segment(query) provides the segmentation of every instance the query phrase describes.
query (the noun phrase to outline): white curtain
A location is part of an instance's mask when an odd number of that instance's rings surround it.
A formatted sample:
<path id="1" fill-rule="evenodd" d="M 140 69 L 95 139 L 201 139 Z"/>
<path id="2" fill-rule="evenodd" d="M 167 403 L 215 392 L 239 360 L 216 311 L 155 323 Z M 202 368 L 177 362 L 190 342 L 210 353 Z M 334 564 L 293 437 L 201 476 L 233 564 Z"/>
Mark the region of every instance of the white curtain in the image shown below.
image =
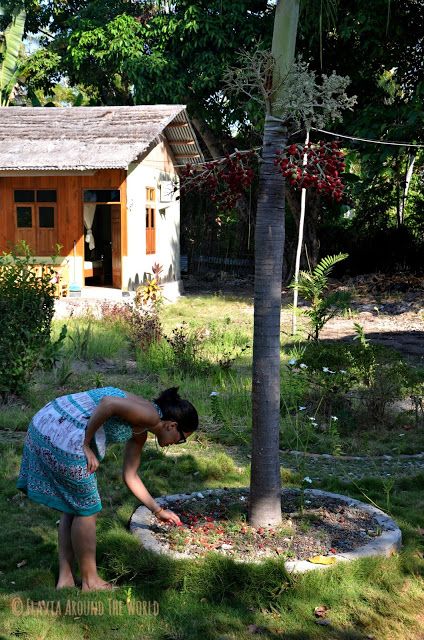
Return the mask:
<path id="1" fill-rule="evenodd" d="M 95 248 L 95 240 L 92 231 L 92 226 L 95 214 L 96 208 L 96 203 L 84 203 L 84 224 L 86 228 L 87 232 L 86 233 L 85 240 L 89 245 L 89 249 L 91 250 Z"/>

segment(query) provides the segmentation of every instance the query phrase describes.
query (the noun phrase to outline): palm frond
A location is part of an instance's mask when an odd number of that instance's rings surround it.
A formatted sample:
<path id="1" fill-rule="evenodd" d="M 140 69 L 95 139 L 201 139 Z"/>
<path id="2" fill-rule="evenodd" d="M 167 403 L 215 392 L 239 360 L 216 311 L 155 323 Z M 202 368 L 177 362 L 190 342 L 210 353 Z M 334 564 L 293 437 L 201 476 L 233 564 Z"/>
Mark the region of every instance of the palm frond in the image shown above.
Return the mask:
<path id="1" fill-rule="evenodd" d="M 329 275 L 333 267 L 339 262 L 346 259 L 349 255 L 345 253 L 341 253 L 331 256 L 325 256 L 318 264 L 314 269 L 312 273 L 314 277 L 319 278 L 328 278 Z"/>

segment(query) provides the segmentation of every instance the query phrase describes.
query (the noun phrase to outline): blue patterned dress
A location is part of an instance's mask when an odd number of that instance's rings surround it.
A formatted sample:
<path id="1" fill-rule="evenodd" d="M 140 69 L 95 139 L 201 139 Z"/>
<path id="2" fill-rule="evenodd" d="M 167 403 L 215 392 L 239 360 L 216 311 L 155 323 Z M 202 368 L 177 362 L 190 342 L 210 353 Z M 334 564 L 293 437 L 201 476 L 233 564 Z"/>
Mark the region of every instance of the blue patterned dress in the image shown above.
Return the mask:
<path id="1" fill-rule="evenodd" d="M 106 396 L 127 397 L 125 392 L 112 386 L 59 397 L 46 405 L 33 418 L 28 429 L 17 487 L 26 493 L 31 500 L 70 514 L 88 516 L 101 510 L 102 506 L 97 487 L 96 473 L 87 473 L 87 462 L 82 448 L 87 421 L 102 398 Z M 115 417 L 108 419 L 96 433 L 91 443 L 92 448 L 101 461 L 104 457 L 107 444 L 115 442 L 125 442 L 132 437 L 132 429 L 130 424 Z"/>

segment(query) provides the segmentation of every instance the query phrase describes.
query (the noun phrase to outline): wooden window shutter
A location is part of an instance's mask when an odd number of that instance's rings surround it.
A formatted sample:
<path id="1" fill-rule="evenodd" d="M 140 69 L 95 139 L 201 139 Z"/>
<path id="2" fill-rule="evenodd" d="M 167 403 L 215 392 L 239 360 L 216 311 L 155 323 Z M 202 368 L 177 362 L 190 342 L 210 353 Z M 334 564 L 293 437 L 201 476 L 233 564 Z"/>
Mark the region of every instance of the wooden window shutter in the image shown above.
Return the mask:
<path id="1" fill-rule="evenodd" d="M 155 189 L 147 186 L 146 191 L 146 254 L 154 254 L 156 251 L 156 218 Z"/>

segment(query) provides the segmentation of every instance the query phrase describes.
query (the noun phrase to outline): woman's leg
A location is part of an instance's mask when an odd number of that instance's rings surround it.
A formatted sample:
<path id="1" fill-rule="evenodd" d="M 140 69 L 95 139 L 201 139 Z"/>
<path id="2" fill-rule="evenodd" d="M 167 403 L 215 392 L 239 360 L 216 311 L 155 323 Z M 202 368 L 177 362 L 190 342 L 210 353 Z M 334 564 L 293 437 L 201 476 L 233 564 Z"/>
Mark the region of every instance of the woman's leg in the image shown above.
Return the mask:
<path id="1" fill-rule="evenodd" d="M 71 535 L 72 545 L 79 564 L 82 581 L 82 591 L 88 591 L 102 589 L 110 589 L 111 585 L 100 578 L 97 572 L 96 559 L 96 515 L 90 516 L 74 516 L 71 529 Z"/>
<path id="2" fill-rule="evenodd" d="M 71 539 L 71 528 L 74 515 L 66 513 L 63 513 L 60 520 L 58 531 L 59 572 L 59 576 L 56 588 L 74 587 L 75 583 L 73 574 L 74 552 Z"/>

